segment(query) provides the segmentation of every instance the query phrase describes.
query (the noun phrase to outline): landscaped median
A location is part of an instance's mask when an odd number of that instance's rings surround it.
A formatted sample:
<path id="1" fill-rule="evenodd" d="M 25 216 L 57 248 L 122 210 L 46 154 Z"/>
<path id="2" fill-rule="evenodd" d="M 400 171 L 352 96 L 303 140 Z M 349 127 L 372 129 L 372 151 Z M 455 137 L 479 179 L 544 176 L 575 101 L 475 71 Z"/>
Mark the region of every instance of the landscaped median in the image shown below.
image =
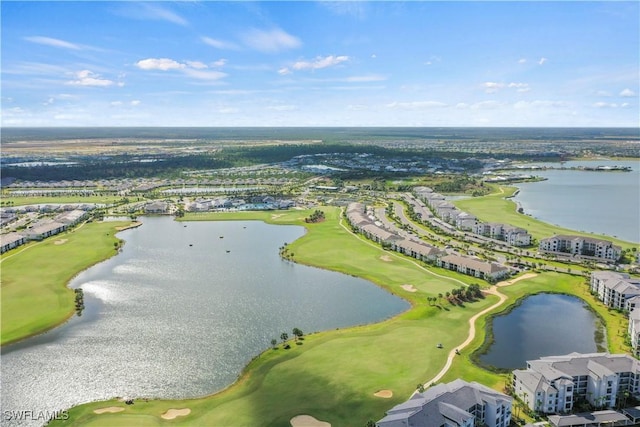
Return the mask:
<path id="1" fill-rule="evenodd" d="M 75 313 L 74 302 L 74 292 L 67 287 L 68 282 L 78 273 L 96 263 L 116 254 L 116 245 L 120 241 L 114 236 L 118 231 L 116 227 L 126 226 L 128 222 L 105 222 L 101 223 L 88 223 L 81 227 L 52 237 L 40 242 L 17 248 L 5 253 L 0 259 L 1 297 L 1 341 L 3 345 L 46 331 L 64 322 Z"/>

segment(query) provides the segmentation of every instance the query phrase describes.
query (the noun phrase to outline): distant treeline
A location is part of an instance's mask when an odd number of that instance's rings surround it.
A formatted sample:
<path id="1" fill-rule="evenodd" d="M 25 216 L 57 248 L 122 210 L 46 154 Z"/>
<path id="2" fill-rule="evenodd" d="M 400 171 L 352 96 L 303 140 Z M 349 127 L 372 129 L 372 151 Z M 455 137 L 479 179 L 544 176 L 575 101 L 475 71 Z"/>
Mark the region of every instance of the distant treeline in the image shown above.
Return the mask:
<path id="1" fill-rule="evenodd" d="M 371 145 L 358 145 L 318 143 L 316 144 L 289 144 L 242 147 L 226 147 L 213 152 L 184 155 L 166 154 L 158 154 L 150 156 L 130 155 L 126 154 L 113 156 L 106 158 L 102 155 L 93 157 L 74 158 L 78 165 L 50 165 L 26 167 L 3 167 L 2 176 L 32 181 L 39 180 L 46 181 L 151 177 L 178 177 L 182 171 L 209 169 L 216 169 L 267 163 L 275 163 L 287 161 L 297 156 L 324 154 L 349 154 L 366 153 L 379 159 L 390 158 L 408 158 L 421 160 L 454 159 L 458 161 L 457 165 L 468 170 L 478 169 L 482 165 L 477 159 L 486 158 L 505 158 L 528 160 L 538 160 L 542 158 L 532 154 L 524 154 L 518 155 L 502 153 L 467 153 L 459 151 L 437 151 L 425 149 L 397 149 Z M 365 172 L 354 171 L 345 173 L 345 179 L 369 174 Z M 544 160 L 551 161 L 555 159 L 545 155 Z"/>

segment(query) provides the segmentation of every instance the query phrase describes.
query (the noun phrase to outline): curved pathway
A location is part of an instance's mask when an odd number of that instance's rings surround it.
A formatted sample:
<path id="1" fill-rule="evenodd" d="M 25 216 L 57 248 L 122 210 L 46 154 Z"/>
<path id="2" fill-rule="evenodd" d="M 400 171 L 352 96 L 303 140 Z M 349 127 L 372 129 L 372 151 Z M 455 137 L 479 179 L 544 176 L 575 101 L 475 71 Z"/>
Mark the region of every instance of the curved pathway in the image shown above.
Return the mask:
<path id="1" fill-rule="evenodd" d="M 528 279 L 538 275 L 534 273 L 528 273 L 512 280 L 500 282 L 484 292 L 495 295 L 499 297 L 499 301 L 491 306 L 477 313 L 469 319 L 469 334 L 466 340 L 457 347 L 450 351 L 445 365 L 439 373 L 433 378 L 425 383 L 423 387 L 427 388 L 432 384 L 440 380 L 449 370 L 456 355 L 456 349 L 459 350 L 463 349 L 471 343 L 475 337 L 476 331 L 475 322 L 478 318 L 499 307 L 507 300 L 507 296 L 499 292 L 498 287 L 501 287 L 511 285 L 521 280 Z"/>

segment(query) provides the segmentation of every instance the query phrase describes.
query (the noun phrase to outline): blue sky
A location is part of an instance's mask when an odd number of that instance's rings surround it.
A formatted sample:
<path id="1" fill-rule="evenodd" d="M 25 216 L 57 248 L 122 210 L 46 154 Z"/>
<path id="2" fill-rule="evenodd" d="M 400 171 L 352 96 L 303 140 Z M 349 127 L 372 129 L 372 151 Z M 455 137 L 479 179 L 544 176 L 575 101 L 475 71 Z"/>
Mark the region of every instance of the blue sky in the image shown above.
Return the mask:
<path id="1" fill-rule="evenodd" d="M 218 2 L 25 2 L 3 1 L 1 5 L 2 126 L 633 126 L 639 127 L 640 2 Z"/>

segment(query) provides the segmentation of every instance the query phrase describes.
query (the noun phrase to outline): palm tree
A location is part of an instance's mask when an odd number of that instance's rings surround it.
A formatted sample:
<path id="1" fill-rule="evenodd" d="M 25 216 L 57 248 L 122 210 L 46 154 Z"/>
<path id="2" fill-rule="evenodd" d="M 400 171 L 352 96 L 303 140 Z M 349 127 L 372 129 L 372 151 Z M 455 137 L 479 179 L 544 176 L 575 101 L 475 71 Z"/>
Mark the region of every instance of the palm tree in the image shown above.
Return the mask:
<path id="1" fill-rule="evenodd" d="M 273 347 L 275 350 L 277 342 L 277 341 L 275 338 L 271 340 L 272 349 Z"/>
<path id="2" fill-rule="evenodd" d="M 280 337 L 283 343 L 286 342 L 288 338 L 288 334 L 285 332 L 283 332 Z"/>

